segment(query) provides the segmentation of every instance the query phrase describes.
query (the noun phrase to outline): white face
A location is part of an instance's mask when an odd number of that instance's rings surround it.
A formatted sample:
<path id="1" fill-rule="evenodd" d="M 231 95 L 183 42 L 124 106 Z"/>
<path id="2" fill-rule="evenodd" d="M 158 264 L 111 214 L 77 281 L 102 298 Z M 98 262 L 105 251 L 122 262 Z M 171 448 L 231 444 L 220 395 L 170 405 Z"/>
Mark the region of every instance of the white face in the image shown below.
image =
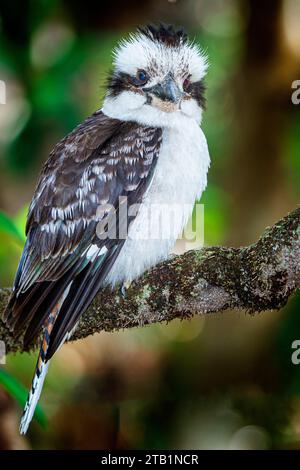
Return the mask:
<path id="1" fill-rule="evenodd" d="M 139 33 L 120 45 L 115 52 L 114 71 L 111 77 L 103 109 L 104 113 L 112 117 L 124 120 L 132 120 L 146 125 L 171 127 L 179 125 L 183 117 L 201 121 L 202 109 L 204 102 L 204 87 L 202 81 L 207 68 L 207 60 L 197 47 L 181 40 L 172 44 L 149 37 L 143 33 Z"/>

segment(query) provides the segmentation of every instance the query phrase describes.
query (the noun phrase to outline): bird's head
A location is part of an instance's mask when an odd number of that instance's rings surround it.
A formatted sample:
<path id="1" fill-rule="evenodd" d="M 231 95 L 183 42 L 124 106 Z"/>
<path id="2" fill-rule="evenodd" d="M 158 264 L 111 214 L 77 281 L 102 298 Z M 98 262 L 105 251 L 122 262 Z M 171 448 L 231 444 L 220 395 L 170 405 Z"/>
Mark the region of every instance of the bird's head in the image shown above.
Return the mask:
<path id="1" fill-rule="evenodd" d="M 133 120 L 146 125 L 172 126 L 180 124 L 180 117 L 185 116 L 200 121 L 205 102 L 203 80 L 207 67 L 207 59 L 196 45 L 189 42 L 186 33 L 181 29 L 176 29 L 172 26 L 160 25 L 159 27 L 151 26 L 139 28 L 136 34 L 130 36 L 128 40 L 121 42 L 114 53 L 114 68 L 108 79 L 108 87 L 103 109 L 109 116 L 123 120 Z"/>

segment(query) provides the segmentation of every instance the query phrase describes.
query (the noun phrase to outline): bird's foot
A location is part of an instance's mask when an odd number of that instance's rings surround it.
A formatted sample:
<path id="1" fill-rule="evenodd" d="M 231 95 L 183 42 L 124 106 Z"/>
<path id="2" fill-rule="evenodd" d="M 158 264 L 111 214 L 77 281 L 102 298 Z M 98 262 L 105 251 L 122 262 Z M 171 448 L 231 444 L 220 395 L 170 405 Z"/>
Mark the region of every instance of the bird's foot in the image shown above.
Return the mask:
<path id="1" fill-rule="evenodd" d="M 131 283 L 131 281 L 123 281 L 123 282 L 120 288 L 120 293 L 123 299 L 127 298 L 126 297 L 126 290 L 130 287 Z"/>

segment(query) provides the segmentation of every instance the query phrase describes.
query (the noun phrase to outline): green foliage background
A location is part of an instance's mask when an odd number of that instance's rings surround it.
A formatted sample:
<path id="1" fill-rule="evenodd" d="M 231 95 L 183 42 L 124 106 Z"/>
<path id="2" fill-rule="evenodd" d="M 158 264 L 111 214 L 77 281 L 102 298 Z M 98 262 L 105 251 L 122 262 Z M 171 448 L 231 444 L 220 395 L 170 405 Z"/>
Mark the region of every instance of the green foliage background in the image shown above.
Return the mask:
<path id="1" fill-rule="evenodd" d="M 18 404 L 25 400 L 22 384 L 29 385 L 36 360 L 35 355 L 21 354 L 7 357 L 7 363 L 0 371 L 0 447 L 7 448 L 146 448 L 156 449 L 179 448 L 300 448 L 300 369 L 291 363 L 291 342 L 300 336 L 299 312 L 300 298 L 298 294 L 282 312 L 270 312 L 254 318 L 233 312 L 148 328 L 112 334 L 103 333 L 76 344 L 64 346 L 52 363 L 41 401 L 43 407 L 25 439 L 8 440 L 7 419 L 18 434 L 16 417 L 22 412 Z M 0 107 L 0 286 L 11 285 L 25 238 L 24 231 L 27 209 L 41 165 L 54 144 L 88 115 L 101 106 L 105 88 L 105 76 L 111 66 L 111 51 L 119 39 L 137 24 L 159 19 L 187 24 L 192 35 L 208 54 L 210 65 L 207 81 L 207 110 L 204 116 L 203 126 L 209 145 L 212 161 L 208 187 L 202 199 L 205 207 L 205 241 L 207 245 L 224 243 L 241 244 L 254 241 L 264 228 L 298 204 L 300 168 L 300 112 L 290 104 L 288 81 L 286 92 L 288 97 L 280 112 L 285 118 L 279 135 L 273 135 L 281 152 L 278 161 L 279 174 L 268 190 L 269 199 L 258 200 L 265 192 L 257 180 L 250 188 L 250 204 L 236 187 L 249 185 L 251 170 L 239 149 L 239 139 L 254 123 L 247 120 L 247 107 L 238 112 L 236 89 L 237 80 L 243 76 L 247 59 L 247 14 L 239 9 L 239 2 L 202 2 L 199 10 L 196 0 L 172 5 L 167 2 L 146 2 L 144 10 L 135 2 L 128 2 L 130 8 L 121 7 L 121 2 L 98 7 L 94 13 L 88 11 L 92 6 L 62 1 L 10 2 L 3 0 L 0 10 L 0 77 L 7 85 L 7 104 Z M 257 160 L 253 149 L 253 174 L 260 174 L 262 162 Z M 299 57 L 288 55 L 289 65 L 299 71 Z M 245 207 L 250 218 L 233 217 L 237 209 Z M 255 92 L 257 84 L 249 83 L 243 93 Z M 271 163 L 267 180 L 276 172 Z M 256 148 L 264 148 L 264 141 L 255 141 Z M 270 68 L 270 89 L 275 79 Z M 272 132 L 265 121 L 265 133 Z M 245 220 L 248 232 L 244 236 Z M 249 62 L 254 69 L 257 62 Z"/>

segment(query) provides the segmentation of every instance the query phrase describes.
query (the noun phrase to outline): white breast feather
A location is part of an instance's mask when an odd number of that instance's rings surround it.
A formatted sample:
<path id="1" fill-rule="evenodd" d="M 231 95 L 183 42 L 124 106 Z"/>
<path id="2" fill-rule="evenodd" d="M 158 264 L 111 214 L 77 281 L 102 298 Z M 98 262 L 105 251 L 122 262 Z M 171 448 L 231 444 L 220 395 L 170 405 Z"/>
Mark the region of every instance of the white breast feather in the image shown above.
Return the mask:
<path id="1" fill-rule="evenodd" d="M 130 281 L 141 275 L 147 269 L 168 257 L 177 239 L 180 235 L 190 216 L 195 202 L 201 195 L 207 184 L 207 174 L 210 162 L 206 139 L 201 129 L 195 120 L 181 117 L 181 126 L 174 128 L 164 128 L 162 144 L 153 180 L 137 216 L 129 230 L 129 236 L 122 250 L 108 276 L 107 283 L 114 285 L 125 280 Z M 174 205 L 176 205 L 176 215 L 173 221 L 175 228 L 168 239 L 148 239 L 148 233 L 159 233 L 157 211 L 158 206 L 162 219 L 172 216 Z M 155 217 L 149 217 L 149 209 L 150 205 L 155 205 Z"/>

